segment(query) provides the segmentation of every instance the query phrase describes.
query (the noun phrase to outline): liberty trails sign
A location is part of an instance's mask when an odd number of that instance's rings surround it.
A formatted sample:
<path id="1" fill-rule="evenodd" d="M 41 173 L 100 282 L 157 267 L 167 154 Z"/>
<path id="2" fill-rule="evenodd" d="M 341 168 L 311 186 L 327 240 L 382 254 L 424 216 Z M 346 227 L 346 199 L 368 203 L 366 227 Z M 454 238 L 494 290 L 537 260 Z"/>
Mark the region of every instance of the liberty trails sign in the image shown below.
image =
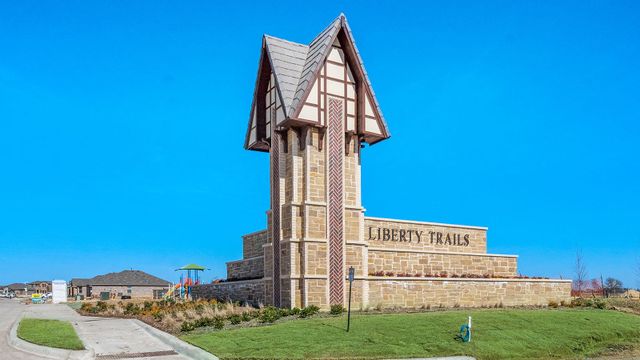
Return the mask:
<path id="1" fill-rule="evenodd" d="M 381 227 L 374 227 L 370 226 L 368 229 L 368 241 L 410 242 L 420 243 L 423 241 L 427 241 L 433 245 L 444 245 L 469 246 L 470 242 L 470 234 L 429 231 L 425 233 L 426 232 L 422 230 L 399 228 L 401 229 Z"/>

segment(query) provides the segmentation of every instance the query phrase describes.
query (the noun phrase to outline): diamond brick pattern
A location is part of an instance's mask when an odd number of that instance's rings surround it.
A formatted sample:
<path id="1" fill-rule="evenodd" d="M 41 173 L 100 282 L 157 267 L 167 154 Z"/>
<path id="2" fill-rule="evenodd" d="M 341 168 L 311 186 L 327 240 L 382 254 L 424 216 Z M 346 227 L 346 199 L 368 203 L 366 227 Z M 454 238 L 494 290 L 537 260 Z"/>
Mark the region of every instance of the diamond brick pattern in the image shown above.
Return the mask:
<path id="1" fill-rule="evenodd" d="M 272 279 L 273 283 L 273 300 L 274 306 L 279 307 L 281 298 L 280 295 L 280 230 L 281 226 L 280 219 L 280 212 L 281 208 L 280 203 L 280 170 L 279 166 L 280 160 L 280 135 L 274 133 L 271 140 L 271 167 L 272 171 L 271 188 L 272 186 L 271 192 L 272 196 L 271 200 L 272 216 L 272 226 L 273 270 L 273 275 Z"/>
<path id="2" fill-rule="evenodd" d="M 344 231 L 343 168 L 344 154 L 343 101 L 335 98 L 328 98 L 329 107 L 327 136 L 328 140 L 328 190 L 329 254 L 329 304 L 344 304 L 344 267 L 343 263 Z"/>

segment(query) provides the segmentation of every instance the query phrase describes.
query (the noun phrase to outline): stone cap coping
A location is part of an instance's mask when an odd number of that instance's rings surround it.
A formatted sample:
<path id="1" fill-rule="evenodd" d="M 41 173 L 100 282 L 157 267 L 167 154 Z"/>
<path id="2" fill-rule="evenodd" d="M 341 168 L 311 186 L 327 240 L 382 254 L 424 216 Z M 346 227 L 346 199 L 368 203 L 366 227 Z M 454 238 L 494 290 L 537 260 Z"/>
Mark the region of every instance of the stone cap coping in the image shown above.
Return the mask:
<path id="1" fill-rule="evenodd" d="M 206 285 L 211 285 L 215 286 L 233 284 L 237 284 L 248 283 L 252 282 L 268 280 L 268 279 L 263 277 L 263 278 L 252 279 L 240 280 L 234 280 L 217 283 L 201 284 L 199 284 L 199 286 Z"/>
<path id="2" fill-rule="evenodd" d="M 432 222 L 427 222 L 410 220 L 392 219 L 388 218 L 372 217 L 365 216 L 365 220 L 385 221 L 389 222 L 404 223 L 424 225 L 440 226 L 449 227 L 463 228 L 481 230 L 488 230 L 488 227 L 485 227 L 466 225 L 451 224 Z"/>
<path id="3" fill-rule="evenodd" d="M 237 263 L 254 260 L 261 258 L 264 258 L 263 254 L 262 256 L 259 256 L 248 258 L 237 260 L 226 262 L 226 264 Z"/>
<path id="4" fill-rule="evenodd" d="M 400 281 L 445 281 L 490 282 L 542 282 L 567 283 L 571 283 L 572 279 L 513 279 L 491 278 L 459 278 L 413 277 L 386 277 L 374 276 L 360 277 L 356 276 L 355 279 L 358 280 Z"/>
<path id="5" fill-rule="evenodd" d="M 259 234 L 265 232 L 267 232 L 267 229 L 265 229 L 256 231 L 246 234 L 242 235 L 241 237 L 245 237 L 254 235 Z"/>
<path id="6" fill-rule="evenodd" d="M 432 250 L 411 249 L 409 248 L 405 249 L 401 248 L 395 248 L 373 247 L 369 246 L 369 251 L 391 252 L 410 253 L 422 253 L 431 254 L 454 255 L 481 256 L 488 257 L 504 257 L 517 258 L 520 256 L 518 255 L 500 254 L 461 252 L 444 251 Z"/>

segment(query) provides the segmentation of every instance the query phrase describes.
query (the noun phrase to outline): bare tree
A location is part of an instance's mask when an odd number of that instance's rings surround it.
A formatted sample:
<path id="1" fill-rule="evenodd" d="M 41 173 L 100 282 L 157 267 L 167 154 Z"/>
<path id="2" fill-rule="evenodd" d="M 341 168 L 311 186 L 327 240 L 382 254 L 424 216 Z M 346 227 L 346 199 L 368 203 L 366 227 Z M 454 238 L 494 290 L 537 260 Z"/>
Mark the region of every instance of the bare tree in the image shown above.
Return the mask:
<path id="1" fill-rule="evenodd" d="M 580 296 L 585 287 L 587 280 L 587 272 L 583 257 L 581 250 L 577 250 L 576 255 L 575 272 L 574 287 L 578 294 Z"/>
<path id="2" fill-rule="evenodd" d="M 607 293 L 612 294 L 617 294 L 622 293 L 623 288 L 623 284 L 620 280 L 613 278 L 610 277 L 606 279 L 605 283 L 605 287 L 607 291 Z"/>

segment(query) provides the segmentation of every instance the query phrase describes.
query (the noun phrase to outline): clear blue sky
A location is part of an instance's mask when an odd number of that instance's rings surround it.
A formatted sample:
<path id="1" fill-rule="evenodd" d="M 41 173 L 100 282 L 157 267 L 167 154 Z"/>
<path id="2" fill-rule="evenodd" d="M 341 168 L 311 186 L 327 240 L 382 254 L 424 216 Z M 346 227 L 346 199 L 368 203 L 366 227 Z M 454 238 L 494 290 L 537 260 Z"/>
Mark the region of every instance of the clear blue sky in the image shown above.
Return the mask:
<path id="1" fill-rule="evenodd" d="M 173 269 L 192 261 L 212 268 L 205 279 L 225 276 L 225 262 L 241 258 L 241 235 L 264 228 L 269 204 L 267 154 L 242 150 L 263 33 L 307 43 L 342 11 L 347 15 L 393 137 L 363 152 L 363 202 L 370 216 L 488 226 L 489 252 L 519 254 L 519 271 L 526 275 L 572 277 L 576 249 L 582 248 L 590 276 L 616 276 L 627 285 L 638 286 L 635 268 L 640 250 L 640 1 L 471 1 L 314 3 L 275 1 L 225 5 L 213 1 L 175 2 L 127 1 L 3 2 L 0 11 L 0 283 L 41 279 L 83 277 L 131 268 L 141 269 L 170 280 L 178 279 Z"/>

